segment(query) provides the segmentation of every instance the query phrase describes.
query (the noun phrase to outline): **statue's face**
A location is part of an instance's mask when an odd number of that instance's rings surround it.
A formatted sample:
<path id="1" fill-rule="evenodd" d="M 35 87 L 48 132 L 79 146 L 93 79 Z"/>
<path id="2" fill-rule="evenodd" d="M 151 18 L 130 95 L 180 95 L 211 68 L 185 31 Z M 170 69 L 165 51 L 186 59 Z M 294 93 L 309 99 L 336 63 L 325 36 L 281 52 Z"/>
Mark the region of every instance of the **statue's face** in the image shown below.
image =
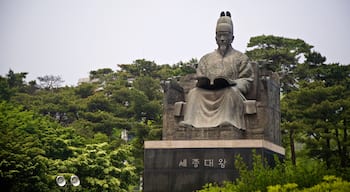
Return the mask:
<path id="1" fill-rule="evenodd" d="M 219 50 L 222 55 L 224 55 L 230 46 L 233 40 L 233 37 L 231 32 L 225 31 L 217 31 L 216 34 L 216 40 Z"/>
<path id="2" fill-rule="evenodd" d="M 231 44 L 233 39 L 232 36 L 231 32 L 223 31 L 218 31 L 216 34 L 216 41 L 219 46 L 222 45 L 226 45 L 226 46 Z"/>

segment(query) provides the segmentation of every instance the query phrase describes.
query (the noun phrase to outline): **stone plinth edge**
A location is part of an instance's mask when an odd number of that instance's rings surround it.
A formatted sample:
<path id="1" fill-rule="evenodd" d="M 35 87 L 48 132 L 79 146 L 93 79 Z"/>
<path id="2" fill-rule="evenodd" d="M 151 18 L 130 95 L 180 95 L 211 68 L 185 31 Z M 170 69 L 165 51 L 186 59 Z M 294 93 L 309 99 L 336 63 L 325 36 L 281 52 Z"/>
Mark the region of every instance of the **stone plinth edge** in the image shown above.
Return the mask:
<path id="1" fill-rule="evenodd" d="M 278 153 L 282 155 L 285 155 L 285 150 L 284 148 L 280 146 L 265 140 L 257 139 L 246 139 L 242 140 L 173 140 L 151 141 L 145 141 L 144 145 L 145 149 L 175 149 L 198 148 L 265 148 L 274 152 Z"/>

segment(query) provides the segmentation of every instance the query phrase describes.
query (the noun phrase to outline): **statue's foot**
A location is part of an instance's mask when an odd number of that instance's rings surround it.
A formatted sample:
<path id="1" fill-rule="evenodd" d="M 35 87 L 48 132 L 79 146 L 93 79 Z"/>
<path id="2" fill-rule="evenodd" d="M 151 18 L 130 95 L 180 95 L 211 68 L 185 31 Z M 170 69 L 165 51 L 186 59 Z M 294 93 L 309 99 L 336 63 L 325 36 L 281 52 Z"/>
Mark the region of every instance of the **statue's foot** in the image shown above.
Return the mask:
<path id="1" fill-rule="evenodd" d="M 222 122 L 222 123 L 217 126 L 219 127 L 236 127 L 230 123 L 226 121 L 224 122 Z"/>
<path id="2" fill-rule="evenodd" d="M 237 129 L 241 131 L 245 131 L 245 129 L 243 128 L 239 128 L 235 126 L 229 122 L 225 121 L 226 122 L 222 122 L 220 125 L 216 126 L 220 128 L 228 127 Z"/>
<path id="3" fill-rule="evenodd" d="M 193 125 L 189 124 L 184 121 L 182 121 L 179 123 L 179 127 L 184 128 L 194 128 Z"/>

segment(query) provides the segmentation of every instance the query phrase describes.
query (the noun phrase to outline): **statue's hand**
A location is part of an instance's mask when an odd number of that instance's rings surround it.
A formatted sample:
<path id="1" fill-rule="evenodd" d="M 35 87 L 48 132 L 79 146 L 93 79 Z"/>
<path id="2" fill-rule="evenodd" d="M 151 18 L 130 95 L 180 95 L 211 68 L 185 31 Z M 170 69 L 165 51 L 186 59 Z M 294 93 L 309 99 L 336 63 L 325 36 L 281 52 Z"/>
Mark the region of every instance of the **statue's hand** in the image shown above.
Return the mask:
<path id="1" fill-rule="evenodd" d="M 230 82 L 229 82 L 231 86 L 236 86 L 237 84 L 236 80 L 230 80 Z"/>
<path id="2" fill-rule="evenodd" d="M 239 94 L 240 96 L 243 100 L 247 100 L 246 99 L 240 90 L 237 86 L 232 86 L 232 88 L 236 94 L 237 92 L 238 96 Z"/>
<path id="3" fill-rule="evenodd" d="M 231 87 L 234 91 L 238 93 L 239 91 L 240 93 L 240 91 L 237 86 L 231 86 Z"/>

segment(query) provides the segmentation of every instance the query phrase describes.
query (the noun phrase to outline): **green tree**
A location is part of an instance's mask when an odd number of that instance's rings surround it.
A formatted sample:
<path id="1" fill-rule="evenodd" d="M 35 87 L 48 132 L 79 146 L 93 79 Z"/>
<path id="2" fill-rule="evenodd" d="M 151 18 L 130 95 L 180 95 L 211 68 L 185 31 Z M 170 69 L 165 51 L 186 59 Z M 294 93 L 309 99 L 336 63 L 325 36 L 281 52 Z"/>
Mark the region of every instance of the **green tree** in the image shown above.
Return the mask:
<path id="1" fill-rule="evenodd" d="M 319 67 L 320 67 L 325 64 L 326 58 L 327 57 L 322 56 L 320 53 L 313 51 L 310 53 L 305 55 L 306 59 L 304 63 L 302 63 L 298 64 L 295 70 L 296 78 L 299 81 L 303 80 L 308 82 L 319 79 L 321 77 L 319 71 Z"/>
<path id="2" fill-rule="evenodd" d="M 314 73 L 316 78 L 312 81 L 300 81 L 298 90 L 288 93 L 282 100 L 282 111 L 284 114 L 284 125 L 290 126 L 299 132 L 299 136 L 298 141 L 305 144 L 305 150 L 310 157 L 315 157 L 325 162 L 329 168 L 345 169 L 349 169 L 349 152 L 350 143 L 348 139 L 349 123 L 348 124 L 350 102 L 348 96 L 350 94 L 349 79 L 350 70 L 349 66 L 344 66 L 336 64 L 322 65 L 315 69 L 319 74 Z"/>
<path id="3" fill-rule="evenodd" d="M 252 60 L 259 61 L 263 61 L 268 64 L 264 66 L 270 70 L 278 72 L 280 76 L 281 80 L 281 88 L 284 93 L 290 92 L 291 90 L 295 89 L 296 81 L 294 71 L 296 67 L 300 62 L 300 58 L 309 55 L 313 46 L 306 43 L 300 39 L 293 39 L 281 37 L 270 35 L 262 35 L 260 36 L 252 37 L 248 44 L 248 50 L 246 53 Z"/>
<path id="4" fill-rule="evenodd" d="M 86 98 L 94 94 L 94 89 L 95 91 L 96 86 L 90 83 L 83 83 L 79 85 L 74 89 L 76 95 L 77 95 L 82 98 Z"/>
<path id="5" fill-rule="evenodd" d="M 157 79 L 155 79 L 150 76 L 139 76 L 141 77 L 137 77 L 133 82 L 133 87 L 141 91 L 146 95 L 149 100 L 161 100 L 162 98 L 162 94 L 161 90 L 160 81 Z"/>
<path id="6" fill-rule="evenodd" d="M 195 58 L 193 58 L 187 62 L 179 61 L 181 62 L 176 63 L 173 67 L 173 76 L 182 76 L 193 73 L 196 73 L 196 69 L 198 64 L 198 60 Z"/>
<path id="7" fill-rule="evenodd" d="M 13 105 L 6 102 L 1 102 L 0 107 L 0 181 L 3 191 L 50 191 L 54 184 L 51 177 L 55 174 L 49 170 L 53 167 L 52 163 L 54 159 L 66 159 L 71 156 L 73 152 L 70 147 L 81 145 L 81 140 L 74 133 L 72 129 L 59 127 L 60 125 L 52 122 L 45 118 L 31 111 L 24 110 L 22 107 Z"/>
<path id="8" fill-rule="evenodd" d="M 39 80 L 41 88 L 50 90 L 52 89 L 56 89 L 62 86 L 60 85 L 65 81 L 59 76 L 50 75 L 46 75 L 42 77 L 38 77 L 37 79 Z"/>
<path id="9" fill-rule="evenodd" d="M 108 81 L 113 80 L 116 78 L 116 73 L 114 73 L 112 69 L 108 68 L 101 68 L 103 69 L 94 70 L 90 71 L 90 76 L 89 74 L 90 81 L 92 81 L 94 83 L 101 84 L 105 84 L 107 80 Z"/>
<path id="10" fill-rule="evenodd" d="M 9 101 L 11 97 L 15 95 L 20 92 L 26 93 L 28 92 L 29 93 L 33 92 L 37 89 L 36 87 L 36 83 L 35 81 L 31 81 L 28 86 L 25 82 L 25 79 L 28 73 L 24 72 L 18 73 L 16 73 L 10 69 L 8 73 L 5 77 L 0 76 L 0 100 L 5 100 Z"/>
<path id="11" fill-rule="evenodd" d="M 82 191 L 91 191 L 95 192 L 104 191 L 114 191 L 127 192 L 130 185 L 134 185 L 137 178 L 134 171 L 135 167 L 130 163 L 134 160 L 131 155 L 131 145 L 124 145 L 116 149 L 110 150 L 108 148 L 108 143 L 104 142 L 105 143 L 89 144 L 86 147 L 76 152 L 79 153 L 74 157 L 62 162 L 58 164 L 58 173 L 76 173 L 80 178 L 82 185 Z"/>
<path id="12" fill-rule="evenodd" d="M 5 78 L 1 76 L 0 77 L 0 100 L 6 100 L 6 101 L 10 100 L 11 96 L 14 94 L 12 90 L 11 92 L 11 88 L 10 88 L 6 78 Z"/>
<path id="13" fill-rule="evenodd" d="M 101 93 L 97 93 L 87 98 L 87 111 L 92 112 L 102 111 L 106 111 L 108 112 L 112 110 L 111 102 L 109 100 L 104 94 L 103 96 L 103 92 L 99 92 Z"/>
<path id="14" fill-rule="evenodd" d="M 16 95 L 12 100 L 14 102 L 23 105 L 27 108 L 35 111 L 43 115 L 47 115 L 63 125 L 67 125 L 78 119 L 78 113 L 81 107 L 79 106 L 77 101 L 77 97 L 74 92 L 73 88 L 67 87 L 62 88 L 53 90 L 43 89 L 38 90 L 35 94 L 31 94 L 21 93 Z"/>
<path id="15" fill-rule="evenodd" d="M 133 64 L 122 64 L 118 65 L 121 69 L 121 71 L 127 72 L 132 77 L 145 76 L 149 76 L 154 77 L 158 76 L 157 73 L 158 67 L 156 63 L 152 61 L 148 61 L 144 59 L 138 59 L 133 62 Z"/>
<path id="16" fill-rule="evenodd" d="M 161 80 L 165 80 L 174 76 L 175 76 L 174 73 L 173 67 L 174 69 L 174 67 L 168 64 L 163 64 L 165 65 L 160 65 L 158 70 L 157 73 L 158 75 Z"/>
<path id="17" fill-rule="evenodd" d="M 14 71 L 10 70 L 9 71 L 7 75 L 7 78 L 8 84 L 10 88 L 19 87 L 23 86 L 24 84 L 24 80 L 26 77 L 28 73 L 24 72 L 20 73 L 14 73 Z"/>

